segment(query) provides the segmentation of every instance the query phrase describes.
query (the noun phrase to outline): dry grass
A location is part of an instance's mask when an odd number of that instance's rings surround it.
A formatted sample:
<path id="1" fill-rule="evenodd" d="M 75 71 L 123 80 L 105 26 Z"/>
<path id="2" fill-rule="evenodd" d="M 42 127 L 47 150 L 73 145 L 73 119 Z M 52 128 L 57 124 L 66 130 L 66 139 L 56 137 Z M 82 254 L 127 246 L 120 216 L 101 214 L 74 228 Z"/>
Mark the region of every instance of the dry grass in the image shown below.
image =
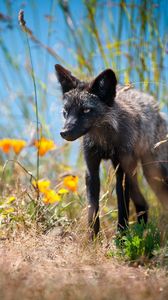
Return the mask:
<path id="1" fill-rule="evenodd" d="M 49 300 L 62 299 L 116 299 L 125 300 L 132 299 L 136 300 L 147 299 L 155 299 L 159 300 L 168 298 L 168 280 L 165 269 L 160 270 L 156 268 L 150 269 L 143 267 L 134 267 L 127 264 L 114 258 L 109 259 L 106 255 L 109 246 L 109 242 L 105 241 L 101 244 L 88 244 L 81 236 L 77 236 L 75 232 L 64 234 L 58 227 L 46 235 L 37 234 L 36 232 L 22 233 L 13 239 L 5 240 L 1 241 L 0 248 L 0 299 L 6 300 L 31 299 L 45 299 Z"/>
<path id="2" fill-rule="evenodd" d="M 107 206 L 107 199 L 101 202 L 101 242 L 92 243 L 88 243 L 87 228 L 87 207 L 83 202 L 82 206 L 67 206 L 67 210 L 64 210 L 65 222 L 60 218 L 54 222 L 55 228 L 42 235 L 42 230 L 52 228 L 45 225 L 50 215 L 44 209 L 44 220 L 40 224 L 29 217 L 27 206 L 32 202 L 25 194 L 22 185 L 18 185 L 16 190 L 11 187 L 11 192 L 7 190 L 6 194 L 13 195 L 14 190 L 15 201 L 11 202 L 9 206 L 14 208 L 13 214 L 7 215 L 4 231 L 4 235 L 1 235 L 0 246 L 0 300 L 17 300 L 24 299 L 43 300 L 68 299 L 72 300 L 83 299 L 135 300 L 163 300 L 168 299 L 168 281 L 166 269 L 159 269 L 153 266 L 158 263 L 157 256 L 155 262 L 147 266 L 137 266 L 138 262 L 131 266 L 116 255 L 111 258 L 106 254 L 115 252 L 115 248 L 112 242 L 116 230 L 117 214 L 112 216 L 108 213 L 112 210 L 116 211 L 115 206 Z M 165 224 L 167 224 L 167 216 L 165 216 L 165 223 L 162 217 L 161 222 L 165 232 Z M 68 203 L 65 198 L 60 204 L 60 207 Z M 74 197 L 73 204 L 79 203 L 79 199 Z M 33 192 L 30 188 L 26 190 L 31 194 L 33 200 Z M 108 208 L 104 213 L 103 207 Z M 133 214 L 131 208 L 131 221 Z"/>

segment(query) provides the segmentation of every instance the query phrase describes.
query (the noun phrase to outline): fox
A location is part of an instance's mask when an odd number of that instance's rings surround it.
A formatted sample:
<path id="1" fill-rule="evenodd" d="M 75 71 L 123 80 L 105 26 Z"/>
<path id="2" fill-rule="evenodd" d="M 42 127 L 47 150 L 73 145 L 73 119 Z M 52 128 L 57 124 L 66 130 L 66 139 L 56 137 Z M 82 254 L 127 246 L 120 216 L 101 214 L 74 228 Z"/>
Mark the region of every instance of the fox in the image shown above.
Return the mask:
<path id="1" fill-rule="evenodd" d="M 113 70 L 109 68 L 103 71 L 90 81 L 83 81 L 75 77 L 69 70 L 56 63 L 55 67 L 57 79 L 61 87 L 63 98 L 63 115 L 65 119 L 64 126 L 60 133 L 61 137 L 68 141 L 73 141 L 83 136 L 83 148 L 86 165 L 86 183 L 87 197 L 89 202 L 88 209 L 88 220 L 90 231 L 92 238 L 98 234 L 100 229 L 99 210 L 100 180 L 99 172 L 101 160 L 110 160 L 116 172 L 116 190 L 118 210 L 118 230 L 125 230 L 129 224 L 129 208 L 130 200 L 132 200 L 137 214 L 137 222 L 146 224 L 148 220 L 148 216 L 149 206 L 139 187 L 137 178 L 138 172 L 138 164 L 141 164 L 144 176 L 147 182 L 163 205 L 164 209 L 168 209 L 168 144 L 167 139 L 168 127 L 166 119 L 164 115 L 159 109 L 158 103 L 152 95 L 143 92 L 132 87 L 125 87 L 119 84 Z"/>

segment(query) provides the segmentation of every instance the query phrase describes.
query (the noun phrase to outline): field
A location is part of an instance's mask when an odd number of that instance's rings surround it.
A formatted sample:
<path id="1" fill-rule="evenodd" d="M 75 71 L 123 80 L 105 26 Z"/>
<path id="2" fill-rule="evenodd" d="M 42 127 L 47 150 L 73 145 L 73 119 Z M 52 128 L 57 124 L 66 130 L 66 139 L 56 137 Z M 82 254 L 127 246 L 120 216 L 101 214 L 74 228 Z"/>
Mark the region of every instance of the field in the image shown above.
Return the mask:
<path id="1" fill-rule="evenodd" d="M 106 240 L 101 244 L 92 245 L 87 245 L 82 236 L 77 236 L 74 231 L 64 234 L 56 228 L 46 235 L 37 234 L 37 232 L 21 233 L 19 237 L 13 240 L 1 241 L 0 252 L 0 297 L 5 300 L 12 299 L 96 299 L 133 299 L 137 300 L 146 299 L 167 299 L 168 295 L 168 283 L 167 272 L 165 268 L 158 268 L 153 265 L 139 266 L 135 264 L 130 265 L 122 260 L 107 257 L 107 253 L 110 243 Z"/>
<path id="2" fill-rule="evenodd" d="M 92 241 L 89 239 L 87 215 L 88 208 L 85 184 L 85 165 L 82 151 L 81 140 L 73 143 L 63 141 L 59 135 L 63 124 L 61 94 L 60 86 L 55 76 L 54 65 L 58 63 L 71 70 L 74 75 L 82 79 L 90 79 L 106 68 L 113 68 L 119 81 L 126 89 L 132 87 L 154 95 L 162 111 L 167 115 L 168 109 L 168 42 L 167 38 L 168 18 L 168 10 L 167 1 L 132 1 L 128 0 L 104 1 L 95 0 L 85 1 L 33 0 L 25 2 L 20 0 L 14 1 L 2 0 L 0 4 L 0 61 L 1 65 L 0 84 L 0 102 L 1 106 L 0 131 L 0 299 L 7 300 L 34 299 L 45 300 L 66 299 L 75 300 L 79 299 L 136 300 L 168 299 L 168 214 L 164 211 L 146 182 L 139 167 L 138 178 L 140 189 L 150 205 L 149 225 L 137 224 L 135 209 L 132 203 L 130 209 L 129 227 L 123 235 L 117 231 L 117 220 L 118 212 L 116 194 L 116 171 L 108 161 L 102 162 L 100 173 L 101 181 L 100 212 L 101 230 L 99 236 Z"/>

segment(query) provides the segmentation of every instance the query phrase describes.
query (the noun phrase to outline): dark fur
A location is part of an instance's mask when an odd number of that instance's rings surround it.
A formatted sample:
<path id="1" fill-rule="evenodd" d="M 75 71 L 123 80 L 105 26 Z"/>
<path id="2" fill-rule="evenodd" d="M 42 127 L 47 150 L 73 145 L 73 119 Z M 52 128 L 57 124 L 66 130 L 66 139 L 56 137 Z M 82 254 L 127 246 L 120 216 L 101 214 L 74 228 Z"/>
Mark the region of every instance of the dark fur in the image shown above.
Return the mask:
<path id="1" fill-rule="evenodd" d="M 94 233 L 97 234 L 99 230 L 99 219 L 98 215 L 99 207 L 99 195 L 100 189 L 99 166 L 102 159 L 110 159 L 116 169 L 116 188 L 118 203 L 118 224 L 119 228 L 124 228 L 128 225 L 129 209 L 129 197 L 133 200 L 136 210 L 139 223 L 143 219 L 146 223 L 148 216 L 148 207 L 147 203 L 139 189 L 137 181 L 137 163 L 140 161 L 142 165 L 145 177 L 164 206 L 168 208 L 168 187 L 167 183 L 168 175 L 168 144 L 164 143 L 155 149 L 154 145 L 165 138 L 167 133 L 167 124 L 156 103 L 152 96 L 145 94 L 134 89 L 127 89 L 117 85 L 117 81 L 114 73 L 111 69 L 107 69 L 90 82 L 83 82 L 73 76 L 70 72 L 59 65 L 55 65 L 57 76 L 62 88 L 63 94 L 65 124 L 61 136 L 65 139 L 71 141 L 83 136 L 84 153 L 87 167 L 86 178 L 87 193 L 89 201 L 89 221 L 91 228 L 94 228 Z M 125 176 L 125 183 L 123 186 L 123 176 Z"/>

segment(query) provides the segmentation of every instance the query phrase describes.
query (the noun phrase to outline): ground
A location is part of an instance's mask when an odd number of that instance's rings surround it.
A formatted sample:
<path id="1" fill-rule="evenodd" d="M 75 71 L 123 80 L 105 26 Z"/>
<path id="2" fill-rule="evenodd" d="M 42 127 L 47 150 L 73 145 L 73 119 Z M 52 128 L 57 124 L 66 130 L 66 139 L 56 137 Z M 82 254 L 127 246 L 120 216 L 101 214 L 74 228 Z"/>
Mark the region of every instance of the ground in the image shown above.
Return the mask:
<path id="1" fill-rule="evenodd" d="M 160 269 L 155 267 L 130 265 L 126 262 L 112 257 L 107 257 L 109 242 L 90 244 L 74 233 L 63 233 L 57 228 L 46 234 L 37 234 L 37 232 L 21 233 L 18 237 L 1 240 L 0 245 L 0 299 L 7 300 L 33 299 L 34 300 L 56 300 L 97 299 L 130 300 L 152 299 L 163 300 L 168 299 L 168 278 L 166 275 L 166 269 Z"/>

